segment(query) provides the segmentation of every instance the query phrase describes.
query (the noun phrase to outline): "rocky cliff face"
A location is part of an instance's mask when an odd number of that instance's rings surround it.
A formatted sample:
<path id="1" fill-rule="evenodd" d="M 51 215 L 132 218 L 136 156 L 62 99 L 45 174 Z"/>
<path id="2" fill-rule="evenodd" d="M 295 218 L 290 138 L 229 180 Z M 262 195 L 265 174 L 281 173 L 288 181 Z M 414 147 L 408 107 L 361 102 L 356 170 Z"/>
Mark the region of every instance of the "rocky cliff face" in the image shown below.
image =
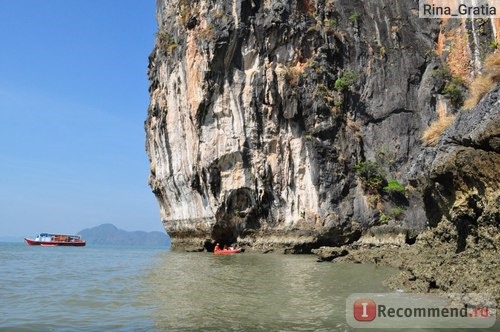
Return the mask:
<path id="1" fill-rule="evenodd" d="M 456 245 L 455 252 L 459 253 L 467 248 L 476 247 L 495 251 L 500 244 L 499 224 L 500 218 L 500 182 L 498 178 L 500 171 L 500 104 L 498 100 L 500 93 L 500 87 L 496 86 L 482 101 L 475 109 L 459 113 L 454 123 L 444 134 L 437 148 L 433 149 L 426 149 L 419 157 L 412 174 L 422 182 L 424 205 L 429 225 L 434 228 L 444 221 L 450 222 L 454 226 L 449 234 L 453 234 Z"/>
<path id="2" fill-rule="evenodd" d="M 158 33 L 155 47 L 150 57 L 149 72 L 151 101 L 146 122 L 147 148 L 151 166 L 150 185 L 159 202 L 162 220 L 174 246 L 202 248 L 212 241 L 233 242 L 260 250 L 283 247 L 290 252 L 304 252 L 321 245 L 340 245 L 357 240 L 365 229 L 388 222 L 406 230 L 408 242 L 426 226 L 435 226 L 446 212 L 478 219 L 478 210 L 498 206 L 498 193 L 494 199 L 496 169 L 488 169 L 498 161 L 498 134 L 485 145 L 481 128 L 458 149 L 443 152 L 438 159 L 420 140 L 423 131 L 439 116 L 456 112 L 462 101 L 466 83 L 481 70 L 481 59 L 496 46 L 498 21 L 446 21 L 419 19 L 417 2 L 380 0 L 355 1 L 307 0 L 257 1 L 251 0 L 213 1 L 157 0 Z M 484 188 L 468 186 L 468 180 L 477 176 L 489 183 Z M 403 190 L 389 187 L 390 182 L 406 186 Z M 463 185 L 449 185 L 457 175 Z M 479 158 L 485 162 L 471 165 L 471 158 Z"/>
<path id="3" fill-rule="evenodd" d="M 404 244 L 404 232 L 397 228 L 386 226 L 373 227 L 356 243 L 346 247 L 338 248 L 325 247 L 313 250 L 322 260 L 352 262 L 367 262 L 388 265 L 400 268 L 402 272 L 387 281 L 387 285 L 397 289 L 404 289 L 422 292 L 429 292 L 441 290 L 451 293 L 483 293 L 490 294 L 496 298 L 497 304 L 500 304 L 500 285 L 498 274 L 499 267 L 498 250 L 500 246 L 500 182 L 497 177 L 500 172 L 500 105 L 499 101 L 500 87 L 496 86 L 473 110 L 460 112 L 451 127 L 444 133 L 436 147 L 423 150 L 409 175 L 418 186 L 423 188 L 422 193 L 426 215 L 430 227 L 417 236 L 416 243 L 410 246 Z"/>

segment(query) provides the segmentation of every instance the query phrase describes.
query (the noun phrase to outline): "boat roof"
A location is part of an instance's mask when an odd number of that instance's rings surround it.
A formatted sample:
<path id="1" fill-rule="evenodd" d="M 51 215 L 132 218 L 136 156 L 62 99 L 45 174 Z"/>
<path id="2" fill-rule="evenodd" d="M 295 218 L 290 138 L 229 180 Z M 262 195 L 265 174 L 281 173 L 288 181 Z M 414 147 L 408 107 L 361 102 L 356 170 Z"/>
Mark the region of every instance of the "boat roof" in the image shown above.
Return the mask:
<path id="1" fill-rule="evenodd" d="M 41 234 L 37 234 L 42 237 L 53 236 L 59 236 L 76 237 L 80 237 L 80 235 L 70 235 L 66 234 L 50 233 L 39 233 Z"/>

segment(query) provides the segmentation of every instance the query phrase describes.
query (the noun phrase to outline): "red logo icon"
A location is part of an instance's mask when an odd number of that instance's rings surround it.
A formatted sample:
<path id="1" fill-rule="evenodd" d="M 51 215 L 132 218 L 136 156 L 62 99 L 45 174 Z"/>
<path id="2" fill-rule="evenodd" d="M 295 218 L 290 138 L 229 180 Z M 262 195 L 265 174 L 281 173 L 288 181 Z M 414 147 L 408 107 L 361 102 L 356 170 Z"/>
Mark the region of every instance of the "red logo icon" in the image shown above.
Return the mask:
<path id="1" fill-rule="evenodd" d="M 365 322 L 373 321 L 376 317 L 376 305 L 374 301 L 373 300 L 365 299 L 359 299 L 361 300 L 356 300 L 353 305 L 353 312 L 354 318 L 358 321 L 367 321 Z"/>

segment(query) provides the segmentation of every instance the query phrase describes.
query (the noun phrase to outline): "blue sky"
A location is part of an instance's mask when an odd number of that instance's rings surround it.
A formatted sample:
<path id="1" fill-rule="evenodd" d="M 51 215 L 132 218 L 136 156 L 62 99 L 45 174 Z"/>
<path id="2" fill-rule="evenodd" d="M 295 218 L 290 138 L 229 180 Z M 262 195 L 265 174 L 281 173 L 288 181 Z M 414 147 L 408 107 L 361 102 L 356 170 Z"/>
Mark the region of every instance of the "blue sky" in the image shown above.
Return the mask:
<path id="1" fill-rule="evenodd" d="M 148 169 L 143 125 L 148 104 L 147 60 L 153 46 L 156 27 L 155 0 L 0 0 L 0 235 L 24 236 L 43 231 L 71 233 L 103 223 L 112 223 L 125 230 L 163 231 L 156 201 L 147 184 Z"/>

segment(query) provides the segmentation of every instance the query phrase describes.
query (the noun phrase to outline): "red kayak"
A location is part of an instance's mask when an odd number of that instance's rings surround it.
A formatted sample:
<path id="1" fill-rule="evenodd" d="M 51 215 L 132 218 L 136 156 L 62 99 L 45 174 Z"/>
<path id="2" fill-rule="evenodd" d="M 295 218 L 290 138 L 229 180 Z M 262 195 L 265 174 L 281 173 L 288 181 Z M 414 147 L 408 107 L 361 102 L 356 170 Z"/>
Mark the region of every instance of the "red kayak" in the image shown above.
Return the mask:
<path id="1" fill-rule="evenodd" d="M 216 255 L 223 255 L 239 253 L 241 252 L 241 248 L 236 248 L 238 249 L 223 249 L 215 250 L 214 253 Z"/>

